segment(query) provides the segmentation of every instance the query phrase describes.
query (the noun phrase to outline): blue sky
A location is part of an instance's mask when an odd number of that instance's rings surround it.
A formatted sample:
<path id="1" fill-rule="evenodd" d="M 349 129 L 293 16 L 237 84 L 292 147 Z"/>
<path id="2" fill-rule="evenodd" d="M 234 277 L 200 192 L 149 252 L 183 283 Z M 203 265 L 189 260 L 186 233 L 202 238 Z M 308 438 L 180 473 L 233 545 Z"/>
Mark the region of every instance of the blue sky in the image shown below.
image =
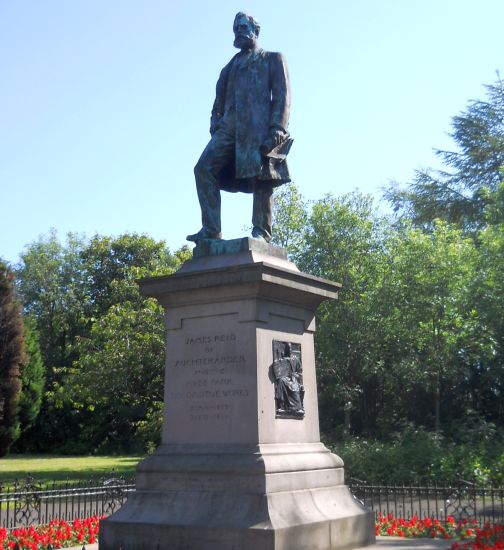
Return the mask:
<path id="1" fill-rule="evenodd" d="M 504 2 L 500 0 L 323 0 L 279 2 L 268 0 L 0 0 L 0 194 L 2 201 L 0 220 L 0 257 L 13 263 L 25 246 L 54 227 L 62 240 L 67 232 L 112 235 L 138 231 L 166 241 L 173 251 L 185 243 L 185 236 L 200 229 L 200 217 L 192 169 L 208 139 L 209 118 L 218 73 L 235 52 L 231 25 L 236 11 L 247 11 L 262 23 L 260 42 L 264 49 L 283 52 L 289 64 L 293 98 L 290 130 L 295 141 L 289 157 L 291 172 L 304 197 L 315 200 L 330 192 L 338 195 L 357 188 L 380 197 L 380 188 L 392 179 L 407 183 L 417 168 L 437 165 L 432 148 L 453 148 L 448 135 L 451 118 L 465 109 L 470 99 L 485 98 L 484 84 L 494 83 L 497 71 L 504 72 L 503 41 Z M 251 216 L 251 196 L 223 193 L 223 230 L 225 239 L 243 236 Z"/>

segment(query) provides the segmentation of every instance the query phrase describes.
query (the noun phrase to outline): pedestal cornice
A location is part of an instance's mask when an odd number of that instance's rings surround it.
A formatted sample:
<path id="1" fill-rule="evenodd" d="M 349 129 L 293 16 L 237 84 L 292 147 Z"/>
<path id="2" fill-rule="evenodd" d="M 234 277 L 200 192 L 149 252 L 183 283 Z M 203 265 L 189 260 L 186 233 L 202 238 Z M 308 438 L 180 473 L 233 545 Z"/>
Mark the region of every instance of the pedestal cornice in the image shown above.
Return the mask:
<path id="1" fill-rule="evenodd" d="M 200 271 L 180 271 L 172 275 L 142 279 L 138 282 L 142 295 L 157 298 L 164 306 L 179 302 L 182 295 L 191 294 L 191 301 L 206 301 L 210 295 L 214 299 L 218 299 L 220 294 L 224 294 L 227 298 L 241 299 L 255 297 L 294 304 L 314 310 L 325 300 L 336 299 L 341 285 L 322 278 L 292 270 L 264 261 L 260 261 L 227 267 L 217 267 Z"/>

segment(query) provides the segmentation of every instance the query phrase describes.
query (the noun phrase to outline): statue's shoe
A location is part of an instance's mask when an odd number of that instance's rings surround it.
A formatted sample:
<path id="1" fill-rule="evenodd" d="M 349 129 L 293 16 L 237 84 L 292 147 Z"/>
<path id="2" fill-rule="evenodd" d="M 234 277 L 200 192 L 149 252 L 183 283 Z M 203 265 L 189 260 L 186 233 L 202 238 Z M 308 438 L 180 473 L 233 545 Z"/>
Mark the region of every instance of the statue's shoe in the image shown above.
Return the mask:
<path id="1" fill-rule="evenodd" d="M 194 234 L 187 235 L 186 240 L 197 243 L 198 241 L 205 240 L 222 240 L 222 233 L 211 233 L 202 228 L 200 231 Z"/>
<path id="2" fill-rule="evenodd" d="M 270 237 L 264 232 L 258 228 L 254 228 L 252 232 L 252 236 L 254 239 L 262 241 L 267 243 L 271 242 L 271 237 Z"/>

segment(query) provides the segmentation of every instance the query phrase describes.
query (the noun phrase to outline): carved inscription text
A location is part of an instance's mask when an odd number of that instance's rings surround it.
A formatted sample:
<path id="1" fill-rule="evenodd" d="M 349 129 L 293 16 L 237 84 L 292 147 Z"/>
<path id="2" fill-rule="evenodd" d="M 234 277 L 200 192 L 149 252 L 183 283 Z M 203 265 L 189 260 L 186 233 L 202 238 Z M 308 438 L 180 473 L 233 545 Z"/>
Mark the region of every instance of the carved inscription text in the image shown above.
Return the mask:
<path id="1" fill-rule="evenodd" d="M 244 386 L 243 379 L 246 363 L 245 355 L 240 352 L 236 334 L 232 332 L 192 335 L 185 337 L 183 348 L 183 356 L 171 358 L 170 365 L 177 384 L 172 384 L 172 388 L 169 394 L 169 398 L 178 401 L 186 410 L 186 414 L 191 421 L 196 423 L 219 422 L 226 422 L 231 418 L 233 411 L 239 409 L 239 402 L 249 397 L 249 390 Z"/>

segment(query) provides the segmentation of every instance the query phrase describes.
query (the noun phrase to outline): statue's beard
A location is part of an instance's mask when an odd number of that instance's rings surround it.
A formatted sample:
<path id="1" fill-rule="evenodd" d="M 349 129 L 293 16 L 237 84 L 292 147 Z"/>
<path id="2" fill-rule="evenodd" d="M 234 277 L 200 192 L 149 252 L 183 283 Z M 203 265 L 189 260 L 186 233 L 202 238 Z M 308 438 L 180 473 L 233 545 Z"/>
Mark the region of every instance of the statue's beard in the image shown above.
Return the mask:
<path id="1" fill-rule="evenodd" d="M 252 49 L 254 46 L 256 41 L 254 35 L 238 35 L 235 37 L 234 44 L 233 42 L 234 47 L 241 49 Z"/>

